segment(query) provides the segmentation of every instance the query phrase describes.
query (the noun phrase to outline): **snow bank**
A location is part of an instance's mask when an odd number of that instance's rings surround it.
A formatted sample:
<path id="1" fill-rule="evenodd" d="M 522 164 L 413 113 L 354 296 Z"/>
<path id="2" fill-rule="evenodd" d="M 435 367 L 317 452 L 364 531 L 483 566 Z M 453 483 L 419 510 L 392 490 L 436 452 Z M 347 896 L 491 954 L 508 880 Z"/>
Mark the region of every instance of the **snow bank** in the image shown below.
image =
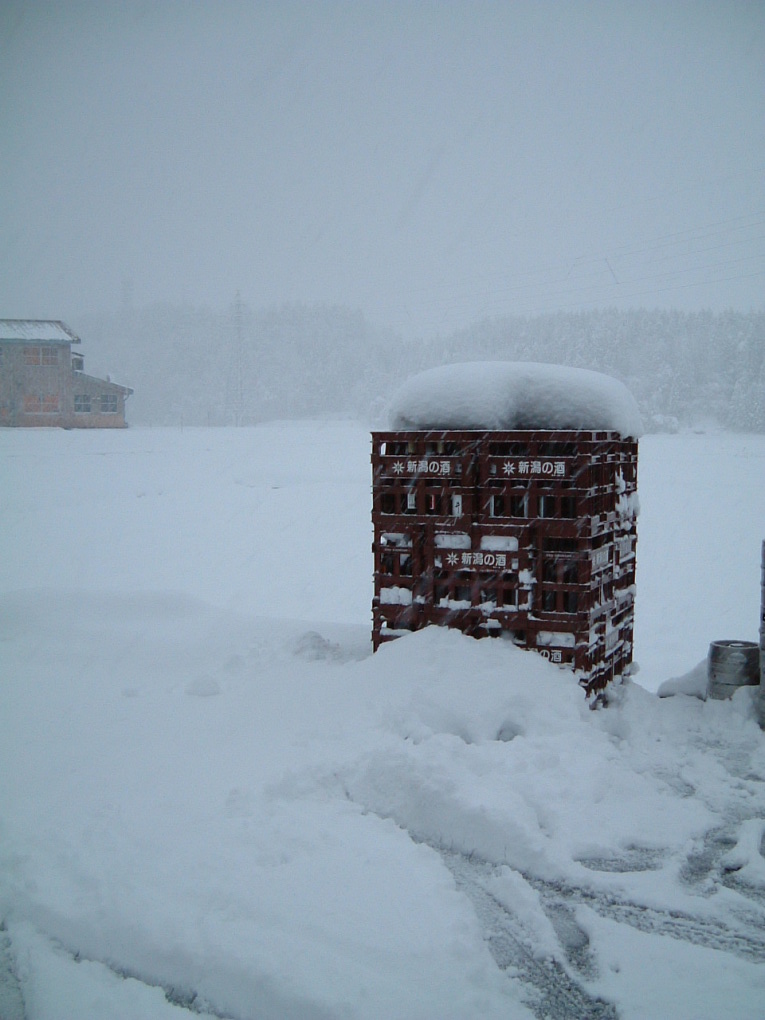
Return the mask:
<path id="1" fill-rule="evenodd" d="M 190 1009 L 167 1010 L 162 991 L 205 1012 L 240 1020 L 327 1020 L 532 1018 L 523 1000 L 559 980 L 555 967 L 572 968 L 571 940 L 593 940 L 611 918 L 631 931 L 618 952 L 612 943 L 592 952 L 591 967 L 621 1016 L 641 1016 L 639 991 L 612 976 L 630 963 L 635 924 L 661 937 L 671 958 L 678 916 L 689 916 L 689 938 L 715 948 L 706 968 L 709 994 L 736 957 L 725 938 L 763 958 L 764 910 L 744 894 L 762 887 L 760 843 L 765 806 L 765 744 L 745 695 L 727 703 L 658 698 L 628 683 L 611 709 L 593 713 L 569 674 L 503 640 L 477 642 L 453 630 L 430 627 L 356 661 L 339 633 L 300 633 L 301 624 L 243 618 L 196 603 L 167 604 L 165 614 L 127 613 L 124 598 L 62 596 L 1 598 L 8 677 L 0 687 L 0 775 L 15 775 L 0 799 L 0 916 L 5 918 L 28 1014 L 34 1020 L 193 1019 Z M 495 920 L 521 948 L 517 965 L 536 958 L 536 968 L 520 974 L 492 956 L 491 927 Z M 690 990 L 677 966 L 654 995 L 655 1016 L 672 1016 L 672 1001 Z M 760 1002 L 762 982 L 753 966 L 741 971 L 740 1001 Z M 306 646 L 331 650 L 325 659 L 302 655 Z M 502 904 L 496 919 L 484 917 L 482 905 Z M 590 915 L 573 918 L 575 903 L 588 904 Z M 99 627 L 88 622 L 99 607 Z"/>
<path id="2" fill-rule="evenodd" d="M 642 422 L 635 399 L 622 383 L 600 373 L 564 366 L 519 362 L 476 362 L 441 366 L 410 378 L 394 396 L 390 410 L 390 424 L 392 429 L 574 429 L 615 431 L 626 437 L 639 437 L 642 433 Z"/>
<path id="3" fill-rule="evenodd" d="M 4 517 L 0 546 L 0 918 L 0 964 L 15 972 L 28 1020 L 194 1020 L 210 1015 L 242 1020 L 454 1020 L 608 1016 L 694 1020 L 760 1016 L 765 998 L 765 857 L 765 737 L 755 722 L 750 688 L 723 702 L 656 696 L 629 682 L 609 709 L 593 713 L 569 674 L 501 639 L 477 642 L 446 628 L 422 631 L 370 653 L 371 546 L 367 430 L 313 425 L 232 430 L 0 430 Z M 761 522 L 765 517 L 765 437 L 685 436 L 646 439 L 643 487 L 646 518 L 638 589 L 641 680 L 651 685 L 699 660 L 711 637 L 756 635 Z M 78 520 L 78 542 L 60 542 L 59 519 Z M 711 575 L 719 598 L 703 599 Z"/>
<path id="4" fill-rule="evenodd" d="M 669 678 L 659 685 L 657 693 L 660 697 L 668 697 L 680 694 L 696 697 L 705 701 L 707 696 L 708 666 L 706 657 L 698 663 L 694 668 L 681 676 Z"/>

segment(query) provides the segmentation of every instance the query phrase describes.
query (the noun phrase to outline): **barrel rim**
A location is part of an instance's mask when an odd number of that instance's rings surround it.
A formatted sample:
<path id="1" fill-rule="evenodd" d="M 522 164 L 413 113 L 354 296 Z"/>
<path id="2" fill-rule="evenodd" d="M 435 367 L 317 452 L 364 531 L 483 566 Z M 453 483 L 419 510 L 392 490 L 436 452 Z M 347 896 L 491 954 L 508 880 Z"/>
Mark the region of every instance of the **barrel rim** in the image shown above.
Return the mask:
<path id="1" fill-rule="evenodd" d="M 710 649 L 715 647 L 724 648 L 755 648 L 759 647 L 757 642 L 747 640 L 731 639 L 722 639 L 720 640 L 712 641 L 710 644 Z"/>

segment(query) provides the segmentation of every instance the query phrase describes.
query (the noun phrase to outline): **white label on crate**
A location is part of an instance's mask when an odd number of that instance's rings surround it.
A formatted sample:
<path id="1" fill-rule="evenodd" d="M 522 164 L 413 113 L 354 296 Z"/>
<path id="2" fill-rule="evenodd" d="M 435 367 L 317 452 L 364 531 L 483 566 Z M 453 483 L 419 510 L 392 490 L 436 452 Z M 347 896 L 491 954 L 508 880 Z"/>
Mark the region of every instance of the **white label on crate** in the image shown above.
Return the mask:
<path id="1" fill-rule="evenodd" d="M 540 648 L 538 650 L 538 654 L 554 663 L 562 663 L 562 653 L 560 649 L 554 649 Z"/>
<path id="2" fill-rule="evenodd" d="M 392 469 L 394 473 L 398 475 L 409 474 L 426 474 L 444 476 L 450 475 L 451 469 L 450 461 L 432 458 L 423 458 L 420 459 L 396 460 L 393 464 Z"/>
<path id="3" fill-rule="evenodd" d="M 559 460 L 531 460 L 519 459 L 517 460 L 504 460 L 502 471 L 507 477 L 525 477 L 534 476 L 562 478 L 567 475 L 567 462 Z"/>
<path id="4" fill-rule="evenodd" d="M 502 472 L 509 478 L 519 477 L 564 478 L 568 473 L 568 462 L 561 460 L 537 459 L 505 459 L 502 464 Z M 447 477 L 451 474 L 451 461 L 437 458 L 421 458 L 417 459 L 396 459 L 392 465 L 392 472 L 397 475 L 426 475 Z"/>
<path id="5" fill-rule="evenodd" d="M 505 553 L 499 553 L 479 551 L 461 551 L 451 550 L 445 557 L 447 565 L 453 568 L 475 567 L 489 569 L 494 568 L 504 569 L 507 564 L 507 557 Z"/>

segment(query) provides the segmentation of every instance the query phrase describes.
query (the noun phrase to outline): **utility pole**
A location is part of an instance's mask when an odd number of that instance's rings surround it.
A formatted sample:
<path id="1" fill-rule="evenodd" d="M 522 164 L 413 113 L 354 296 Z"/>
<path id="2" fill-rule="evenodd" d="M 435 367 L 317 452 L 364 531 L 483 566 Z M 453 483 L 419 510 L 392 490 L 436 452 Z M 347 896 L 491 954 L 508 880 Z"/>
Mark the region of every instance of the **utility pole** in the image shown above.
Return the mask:
<path id="1" fill-rule="evenodd" d="M 233 399 L 234 421 L 236 427 L 241 426 L 244 406 L 243 381 L 243 328 L 242 321 L 243 317 L 241 295 L 237 290 L 234 308 L 234 323 L 235 329 L 234 346 L 234 390 Z"/>

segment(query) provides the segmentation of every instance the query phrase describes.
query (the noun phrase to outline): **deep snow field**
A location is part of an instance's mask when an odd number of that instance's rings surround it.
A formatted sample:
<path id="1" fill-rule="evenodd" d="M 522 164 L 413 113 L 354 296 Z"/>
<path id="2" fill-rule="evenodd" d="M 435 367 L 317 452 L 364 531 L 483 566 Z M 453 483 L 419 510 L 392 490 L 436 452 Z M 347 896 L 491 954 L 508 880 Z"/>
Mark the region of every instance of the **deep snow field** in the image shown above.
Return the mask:
<path id="1" fill-rule="evenodd" d="M 209 1015 L 237 1020 L 471 1020 L 483 1019 L 761 1020 L 765 1015 L 765 736 L 756 723 L 751 689 L 725 702 L 655 695 L 663 681 L 696 668 L 714 638 L 757 639 L 761 541 L 765 536 L 765 437 L 712 432 L 646 437 L 640 443 L 636 654 L 641 670 L 604 711 L 590 711 L 572 675 L 502 640 L 477 642 L 445 630 L 425 630 L 371 653 L 371 543 L 369 431 L 352 422 L 284 423 L 248 429 L 0 430 L 0 1019 L 13 1020 L 180 1020 Z"/>

